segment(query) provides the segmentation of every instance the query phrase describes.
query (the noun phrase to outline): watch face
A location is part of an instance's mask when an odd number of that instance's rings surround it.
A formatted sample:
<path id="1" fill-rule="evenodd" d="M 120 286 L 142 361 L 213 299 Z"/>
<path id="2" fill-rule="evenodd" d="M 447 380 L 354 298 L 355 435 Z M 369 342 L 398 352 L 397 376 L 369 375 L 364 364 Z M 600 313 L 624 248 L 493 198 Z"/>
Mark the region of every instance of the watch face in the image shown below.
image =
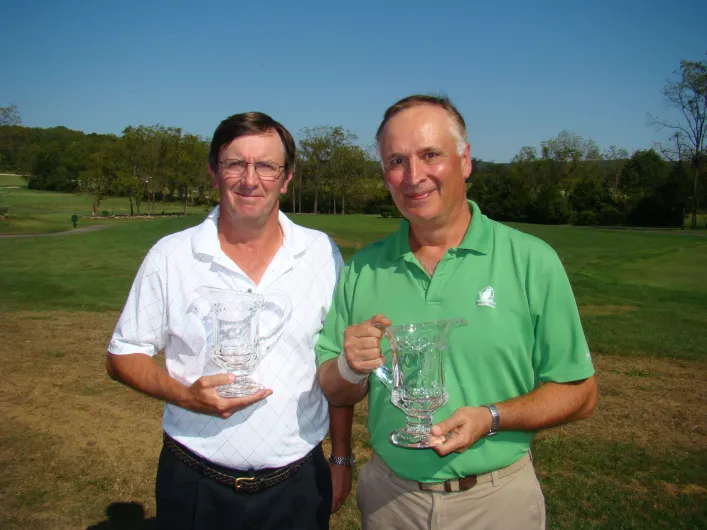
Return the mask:
<path id="1" fill-rule="evenodd" d="M 353 454 L 346 457 L 336 456 L 332 454 L 329 458 L 329 462 L 334 464 L 343 466 L 348 467 L 353 467 L 355 460 Z"/>

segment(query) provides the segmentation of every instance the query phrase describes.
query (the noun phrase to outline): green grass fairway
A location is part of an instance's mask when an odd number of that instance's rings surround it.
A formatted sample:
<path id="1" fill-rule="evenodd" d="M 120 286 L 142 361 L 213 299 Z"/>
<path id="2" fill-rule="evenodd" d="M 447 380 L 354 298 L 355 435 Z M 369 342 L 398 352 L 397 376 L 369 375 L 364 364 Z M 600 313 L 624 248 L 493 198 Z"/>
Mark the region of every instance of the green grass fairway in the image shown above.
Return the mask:
<path id="1" fill-rule="evenodd" d="M 0 234 L 54 233 L 74 229 L 70 217 L 75 213 L 80 216 L 90 216 L 92 212 L 92 198 L 86 194 L 71 194 L 32 190 L 27 189 L 27 184 L 21 177 L 13 175 L 0 175 L 0 205 L 10 208 L 8 217 L 0 220 Z M 101 202 L 97 209 L 98 215 L 107 210 L 111 215 L 130 215 L 129 199 L 120 197 L 108 197 Z M 183 214 L 183 206 L 178 202 L 155 203 L 155 211 L 158 215 L 163 211 L 167 214 Z M 125 221 L 106 219 L 80 219 L 79 227 L 97 224 L 108 224 Z M 148 210 L 147 202 L 142 202 L 141 213 L 145 214 Z M 191 208 L 192 212 L 203 213 L 203 207 Z"/>
<path id="2" fill-rule="evenodd" d="M 544 239 L 556 249 L 564 263 L 583 313 L 584 324 L 593 350 L 604 353 L 626 355 L 669 356 L 686 359 L 698 359 L 706 351 L 703 330 L 707 328 L 707 283 L 704 279 L 704 265 L 707 261 L 707 237 L 626 231 L 612 231 L 531 225 L 515 225 L 520 229 Z M 0 310 L 37 309 L 66 310 L 120 310 L 135 272 L 146 252 L 160 237 L 200 222 L 204 215 L 194 215 L 184 218 L 121 222 L 103 231 L 66 237 L 13 239 L 0 240 L 0 254 L 4 256 L 0 268 Z M 372 216 L 299 216 L 293 216 L 296 222 L 325 231 L 333 237 L 347 259 L 363 245 L 395 230 L 400 221 Z"/>
<path id="3" fill-rule="evenodd" d="M 707 237 L 673 232 L 606 230 L 528 225 L 513 225 L 550 243 L 557 251 L 571 279 L 598 372 L 600 402 L 591 420 L 541 433 L 533 444 L 537 471 L 547 499 L 548 528 L 707 528 L 707 402 L 703 396 L 707 370 L 707 285 L 704 270 L 707 259 Z M 160 445 L 160 404 L 108 380 L 103 365 L 106 344 L 139 264 L 150 247 L 161 237 L 201 222 L 203 209 L 187 217 L 115 222 L 104 230 L 67 236 L 0 239 L 0 372 L 5 378 L 0 390 L 0 463 L 4 471 L 0 479 L 0 528 L 85 528 L 106 522 L 105 510 L 114 502 L 135 502 L 145 507 L 148 518 L 154 516 L 154 476 Z M 372 216 L 326 216 L 296 215 L 294 221 L 329 233 L 348 259 L 358 248 L 395 230 L 400 221 Z M 90 200 L 82 196 L 48 194 L 39 202 L 35 191 L 25 204 L 22 192 L 16 193 L 11 207 L 59 221 L 81 203 L 90 211 Z M 354 476 L 371 454 L 364 422 L 366 402 L 357 407 L 353 439 L 358 462 Z M 353 493 L 331 525 L 336 530 L 360 528 Z M 116 528 L 142 527 L 116 523 Z"/>
<path id="4" fill-rule="evenodd" d="M 0 188 L 9 187 L 16 187 L 14 186 L 26 187 L 27 185 L 26 181 L 19 175 L 11 174 L 0 173 Z"/>

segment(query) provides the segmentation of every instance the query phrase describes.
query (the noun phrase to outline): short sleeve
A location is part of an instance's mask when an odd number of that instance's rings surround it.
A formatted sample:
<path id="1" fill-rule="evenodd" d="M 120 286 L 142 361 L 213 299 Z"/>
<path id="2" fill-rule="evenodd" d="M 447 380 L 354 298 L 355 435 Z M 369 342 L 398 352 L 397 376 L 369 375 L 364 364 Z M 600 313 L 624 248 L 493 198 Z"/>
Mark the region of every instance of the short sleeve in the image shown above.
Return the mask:
<path id="1" fill-rule="evenodd" d="M 317 361 L 319 365 L 338 356 L 343 349 L 343 340 L 344 332 L 349 323 L 349 310 L 346 293 L 347 287 L 347 279 L 350 274 L 348 266 L 345 266 L 339 278 L 329 310 L 316 346 L 316 351 Z"/>
<path id="2" fill-rule="evenodd" d="M 125 306 L 117 324 L 108 348 L 109 352 L 117 355 L 136 353 L 142 353 L 153 356 L 164 348 L 167 340 L 166 311 L 167 304 L 166 295 L 166 285 L 164 281 L 164 272 L 159 270 L 155 253 L 151 250 L 144 260 L 137 274 L 132 286 Z"/>
<path id="3" fill-rule="evenodd" d="M 595 373 L 589 348 L 583 331 L 577 305 L 568 278 L 560 260 L 555 251 L 548 247 L 543 247 L 537 258 L 529 264 L 529 297 L 531 313 L 534 320 L 535 341 L 533 351 L 533 363 L 537 380 L 544 382 L 568 382 L 586 379 Z"/>

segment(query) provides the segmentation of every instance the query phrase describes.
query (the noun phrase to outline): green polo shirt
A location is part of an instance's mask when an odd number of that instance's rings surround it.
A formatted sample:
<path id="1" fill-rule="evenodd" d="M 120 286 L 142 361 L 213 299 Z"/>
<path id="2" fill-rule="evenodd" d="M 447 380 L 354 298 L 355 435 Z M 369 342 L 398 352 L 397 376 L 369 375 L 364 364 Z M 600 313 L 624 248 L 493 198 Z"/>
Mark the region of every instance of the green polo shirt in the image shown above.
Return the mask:
<path id="1" fill-rule="evenodd" d="M 430 278 L 411 251 L 409 244 L 409 223 L 404 219 L 397 232 L 360 250 L 345 266 L 316 349 L 319 364 L 340 355 L 345 327 L 363 322 L 378 313 L 385 314 L 395 325 L 461 317 L 469 324 L 452 330 L 445 355 L 445 381 L 449 396 L 449 402 L 434 414 L 435 422 L 447 418 L 459 407 L 484 405 L 509 399 L 532 391 L 541 382 L 569 382 L 590 377 L 594 370 L 572 290 L 562 265 L 555 251 L 543 241 L 488 219 L 473 201 L 469 201 L 472 212 L 472 221 L 460 245 L 447 251 Z M 435 482 L 491 471 L 510 465 L 528 451 L 534 432 L 502 431 L 494 437 L 483 438 L 463 453 L 440 457 L 432 450 L 398 448 L 389 442 L 389 433 L 405 424 L 404 413 L 392 405 L 389 392 L 375 376 L 370 377 L 368 426 L 373 449 L 399 477 L 424 482 Z M 385 339 L 382 343 L 383 352 L 390 363 L 389 345 Z"/>

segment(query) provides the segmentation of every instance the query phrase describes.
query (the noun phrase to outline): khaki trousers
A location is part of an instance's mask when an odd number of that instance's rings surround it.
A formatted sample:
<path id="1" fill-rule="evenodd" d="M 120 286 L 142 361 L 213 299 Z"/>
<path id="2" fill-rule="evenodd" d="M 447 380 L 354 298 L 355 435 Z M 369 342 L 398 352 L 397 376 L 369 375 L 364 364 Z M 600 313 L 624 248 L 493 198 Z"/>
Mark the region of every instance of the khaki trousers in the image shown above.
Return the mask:
<path id="1" fill-rule="evenodd" d="M 466 530 L 470 529 L 509 530 L 543 530 L 545 526 L 545 505 L 544 498 L 531 461 L 510 475 L 500 477 L 497 471 L 492 474 L 492 481 L 477 485 L 464 492 L 441 493 L 421 491 L 415 482 L 401 479 L 388 469 L 374 452 L 372 459 L 364 465 L 359 476 L 356 497 L 357 503 L 362 515 L 362 530 Z"/>

